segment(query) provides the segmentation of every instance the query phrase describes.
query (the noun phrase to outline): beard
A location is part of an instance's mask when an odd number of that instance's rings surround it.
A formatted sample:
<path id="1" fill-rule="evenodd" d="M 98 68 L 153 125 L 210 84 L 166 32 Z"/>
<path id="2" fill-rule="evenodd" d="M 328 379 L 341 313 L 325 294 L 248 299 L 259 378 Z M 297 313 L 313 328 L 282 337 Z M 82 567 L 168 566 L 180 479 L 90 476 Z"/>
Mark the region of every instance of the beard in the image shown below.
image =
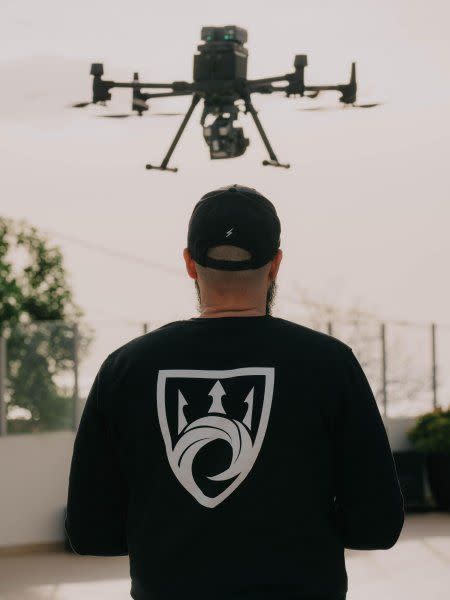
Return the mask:
<path id="1" fill-rule="evenodd" d="M 277 287 L 276 280 L 272 280 L 268 288 L 266 296 L 266 315 L 272 315 L 272 311 L 277 291 Z M 200 314 L 201 310 L 201 298 L 200 289 L 197 280 L 195 280 L 194 283 L 196 291 L 197 297 L 197 310 Z"/>

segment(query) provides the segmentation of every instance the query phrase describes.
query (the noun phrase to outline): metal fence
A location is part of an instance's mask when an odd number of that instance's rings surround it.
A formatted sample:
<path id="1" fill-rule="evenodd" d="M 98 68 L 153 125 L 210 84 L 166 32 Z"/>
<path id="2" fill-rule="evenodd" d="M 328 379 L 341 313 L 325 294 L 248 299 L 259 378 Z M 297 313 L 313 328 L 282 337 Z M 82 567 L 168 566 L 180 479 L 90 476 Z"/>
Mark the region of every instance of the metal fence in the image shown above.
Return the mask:
<path id="1" fill-rule="evenodd" d="M 327 323 L 325 330 L 350 345 L 361 364 L 371 385 L 381 413 L 386 417 L 413 416 L 441 407 L 450 406 L 450 328 L 433 323 L 419 324 L 395 322 L 357 321 L 342 322 Z"/>
<path id="2" fill-rule="evenodd" d="M 52 321 L 18 325 L 12 328 L 5 327 L 0 342 L 0 435 L 49 431 L 77 428 L 84 402 L 100 365 L 109 353 L 126 342 L 163 324 L 156 322 L 147 323 L 104 321 L 89 323 L 70 324 Z M 440 406 L 445 408 L 450 405 L 450 328 L 433 324 L 418 325 L 355 319 L 306 323 L 303 319 L 300 324 L 328 333 L 350 345 L 367 375 L 382 414 L 389 417 L 418 415 Z"/>

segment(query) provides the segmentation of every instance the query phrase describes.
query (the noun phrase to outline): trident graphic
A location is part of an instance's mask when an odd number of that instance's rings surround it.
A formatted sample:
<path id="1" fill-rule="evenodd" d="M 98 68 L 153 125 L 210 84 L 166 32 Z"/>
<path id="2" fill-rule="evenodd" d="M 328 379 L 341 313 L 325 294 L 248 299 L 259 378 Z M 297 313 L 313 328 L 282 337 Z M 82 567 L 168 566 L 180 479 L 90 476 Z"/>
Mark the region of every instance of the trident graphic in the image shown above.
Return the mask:
<path id="1" fill-rule="evenodd" d="M 222 403 L 222 397 L 226 395 L 226 393 L 219 379 L 217 380 L 207 395 L 212 397 L 212 402 L 208 412 L 208 414 L 220 414 L 227 415 Z M 187 421 L 184 414 L 184 407 L 187 406 L 187 402 L 182 393 L 181 390 L 178 390 L 178 435 L 184 430 L 187 425 Z M 250 431 L 253 413 L 254 387 L 251 388 L 244 402 L 247 405 L 247 409 L 245 417 L 242 422 Z"/>

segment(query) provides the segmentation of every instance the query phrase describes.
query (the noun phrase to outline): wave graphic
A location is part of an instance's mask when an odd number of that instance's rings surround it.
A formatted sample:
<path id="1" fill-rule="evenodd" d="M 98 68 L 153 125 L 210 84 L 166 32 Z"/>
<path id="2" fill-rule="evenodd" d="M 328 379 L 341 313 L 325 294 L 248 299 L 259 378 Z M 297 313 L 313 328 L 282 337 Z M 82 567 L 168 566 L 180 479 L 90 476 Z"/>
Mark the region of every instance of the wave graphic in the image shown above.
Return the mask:
<path id="1" fill-rule="evenodd" d="M 252 454 L 252 441 L 248 430 L 241 422 L 218 415 L 208 415 L 188 424 L 183 431 L 183 435 L 177 443 L 173 451 L 173 458 L 179 470 L 184 483 L 190 489 L 197 487 L 193 477 L 192 467 L 195 457 L 201 448 L 212 441 L 220 439 L 228 442 L 232 450 L 232 457 L 229 467 L 221 473 L 207 477 L 213 481 L 225 481 L 239 475 L 243 470 L 248 469 L 248 462 Z"/>

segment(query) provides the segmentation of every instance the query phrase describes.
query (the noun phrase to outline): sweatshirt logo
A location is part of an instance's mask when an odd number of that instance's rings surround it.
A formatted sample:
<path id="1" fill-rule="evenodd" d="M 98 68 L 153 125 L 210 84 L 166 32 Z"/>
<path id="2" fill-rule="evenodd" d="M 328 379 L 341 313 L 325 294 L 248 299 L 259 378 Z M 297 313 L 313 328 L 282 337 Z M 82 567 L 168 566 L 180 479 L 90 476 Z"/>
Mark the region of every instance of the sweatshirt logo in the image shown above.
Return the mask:
<path id="1" fill-rule="evenodd" d="M 274 368 L 245 367 L 229 370 L 159 370 L 157 385 L 157 406 L 159 422 L 170 467 L 181 485 L 204 507 L 213 508 L 219 504 L 233 492 L 249 474 L 260 451 L 267 428 L 272 401 L 274 382 Z"/>

